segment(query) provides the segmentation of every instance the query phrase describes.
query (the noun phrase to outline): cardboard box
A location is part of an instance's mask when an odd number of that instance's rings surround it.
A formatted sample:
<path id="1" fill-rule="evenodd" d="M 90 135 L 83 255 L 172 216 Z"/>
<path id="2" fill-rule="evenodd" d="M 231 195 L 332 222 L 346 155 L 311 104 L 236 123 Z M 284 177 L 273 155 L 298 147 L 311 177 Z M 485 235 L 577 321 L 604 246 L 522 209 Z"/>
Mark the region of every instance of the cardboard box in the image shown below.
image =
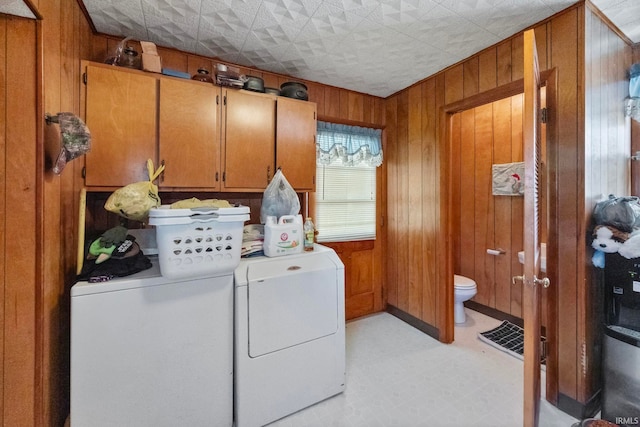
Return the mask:
<path id="1" fill-rule="evenodd" d="M 145 71 L 160 73 L 162 72 L 161 59 L 157 52 L 157 48 L 154 43 L 145 41 L 140 42 L 143 53 L 142 54 L 142 69 Z"/>
<path id="2" fill-rule="evenodd" d="M 142 53 L 142 70 L 150 72 L 161 73 L 162 70 L 161 65 L 161 60 L 160 56 L 146 53 Z"/>

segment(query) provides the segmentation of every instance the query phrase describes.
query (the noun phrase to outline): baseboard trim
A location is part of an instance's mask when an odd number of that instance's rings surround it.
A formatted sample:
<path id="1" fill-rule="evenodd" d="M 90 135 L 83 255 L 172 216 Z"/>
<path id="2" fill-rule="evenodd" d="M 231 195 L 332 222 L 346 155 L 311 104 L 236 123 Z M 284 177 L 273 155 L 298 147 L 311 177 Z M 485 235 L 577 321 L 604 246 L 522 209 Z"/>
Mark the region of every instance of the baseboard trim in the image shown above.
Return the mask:
<path id="1" fill-rule="evenodd" d="M 578 419 L 582 420 L 582 419 L 594 417 L 601 408 L 601 390 L 598 390 L 584 404 L 562 393 L 558 393 L 558 398 L 557 407 L 564 412 Z"/>
<path id="2" fill-rule="evenodd" d="M 524 324 L 522 319 L 507 313 L 501 311 L 470 300 L 464 302 L 464 306 L 470 309 L 481 313 L 493 318 L 500 320 L 506 320 L 521 327 L 523 327 Z"/>
<path id="3" fill-rule="evenodd" d="M 401 310 L 394 306 L 387 304 L 386 309 L 387 312 L 405 322 L 435 339 L 439 340 L 439 330 L 433 326 Z"/>

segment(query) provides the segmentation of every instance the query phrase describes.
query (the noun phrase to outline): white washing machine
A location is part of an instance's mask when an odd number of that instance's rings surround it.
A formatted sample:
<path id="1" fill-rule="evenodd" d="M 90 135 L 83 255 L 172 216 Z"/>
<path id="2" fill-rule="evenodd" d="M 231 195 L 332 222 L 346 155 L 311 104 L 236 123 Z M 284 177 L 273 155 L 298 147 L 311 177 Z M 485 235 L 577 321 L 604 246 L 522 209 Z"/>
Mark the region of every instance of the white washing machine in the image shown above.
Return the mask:
<path id="1" fill-rule="evenodd" d="M 71 421 L 72 427 L 133 426 L 171 426 L 233 426 L 233 273 L 222 276 L 192 279 L 168 279 L 161 276 L 156 258 L 151 269 L 123 278 L 101 283 L 79 282 L 71 288 Z"/>
<path id="2" fill-rule="evenodd" d="M 345 323 L 344 300 L 344 266 L 333 250 L 317 244 L 314 251 L 273 258 L 261 257 L 242 260 L 235 271 L 235 342 L 234 411 L 236 427 L 249 427 L 262 426 L 344 391 L 345 385 Z"/>

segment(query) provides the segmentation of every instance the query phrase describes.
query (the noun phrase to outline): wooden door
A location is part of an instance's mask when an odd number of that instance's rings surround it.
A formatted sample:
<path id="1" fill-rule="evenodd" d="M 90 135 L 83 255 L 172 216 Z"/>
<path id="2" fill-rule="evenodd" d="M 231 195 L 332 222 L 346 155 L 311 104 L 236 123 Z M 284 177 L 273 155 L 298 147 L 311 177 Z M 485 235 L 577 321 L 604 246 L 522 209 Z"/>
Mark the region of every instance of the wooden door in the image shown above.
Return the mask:
<path id="1" fill-rule="evenodd" d="M 262 192 L 267 186 L 274 173 L 275 149 L 275 115 L 276 111 L 275 97 L 234 90 L 226 90 L 224 97 L 224 134 L 223 151 L 224 155 L 223 180 L 223 189 L 229 191 L 251 191 Z"/>
<path id="2" fill-rule="evenodd" d="M 296 191 L 315 191 L 316 163 L 316 103 L 280 97 L 277 99 L 276 150 L 276 168 L 280 168 L 289 182 Z"/>
<path id="3" fill-rule="evenodd" d="M 142 72 L 125 70 L 117 67 L 89 63 L 86 67 L 86 122 L 91 134 L 91 150 L 86 156 L 86 186 L 119 187 L 135 182 L 148 180 L 147 159 L 157 160 L 156 145 L 157 120 L 156 116 L 157 100 L 157 80 L 155 76 L 146 75 Z"/>
<path id="4" fill-rule="evenodd" d="M 200 189 L 219 190 L 221 178 L 220 166 L 219 103 L 220 88 L 207 83 L 169 78 L 161 78 L 160 83 L 159 141 L 159 161 L 166 166 L 158 184 L 163 188 L 170 187 Z"/>
<path id="5" fill-rule="evenodd" d="M 524 249 L 525 253 L 523 283 L 524 352 L 524 402 L 523 425 L 529 427 L 538 426 L 540 399 L 540 339 L 541 285 L 548 286 L 548 280 L 537 279 L 540 272 L 540 234 L 539 175 L 541 168 L 541 136 L 539 115 L 540 109 L 540 77 L 534 31 L 530 29 L 524 33 L 524 101 L 523 124 L 523 147 L 525 163 Z"/>

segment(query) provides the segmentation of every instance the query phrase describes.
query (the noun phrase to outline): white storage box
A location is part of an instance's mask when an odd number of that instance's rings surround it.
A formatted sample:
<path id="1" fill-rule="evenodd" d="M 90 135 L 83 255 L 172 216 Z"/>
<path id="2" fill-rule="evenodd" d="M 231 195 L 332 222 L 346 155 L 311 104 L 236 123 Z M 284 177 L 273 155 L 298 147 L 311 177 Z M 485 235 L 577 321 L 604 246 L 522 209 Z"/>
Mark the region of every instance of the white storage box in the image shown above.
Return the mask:
<path id="1" fill-rule="evenodd" d="M 199 277 L 230 273 L 236 268 L 240 260 L 244 222 L 249 220 L 249 208 L 245 206 L 238 206 L 227 208 L 213 208 L 171 209 L 167 204 L 157 208 L 151 209 L 149 215 L 149 224 L 155 226 L 160 269 L 163 276 L 173 278 Z"/>

